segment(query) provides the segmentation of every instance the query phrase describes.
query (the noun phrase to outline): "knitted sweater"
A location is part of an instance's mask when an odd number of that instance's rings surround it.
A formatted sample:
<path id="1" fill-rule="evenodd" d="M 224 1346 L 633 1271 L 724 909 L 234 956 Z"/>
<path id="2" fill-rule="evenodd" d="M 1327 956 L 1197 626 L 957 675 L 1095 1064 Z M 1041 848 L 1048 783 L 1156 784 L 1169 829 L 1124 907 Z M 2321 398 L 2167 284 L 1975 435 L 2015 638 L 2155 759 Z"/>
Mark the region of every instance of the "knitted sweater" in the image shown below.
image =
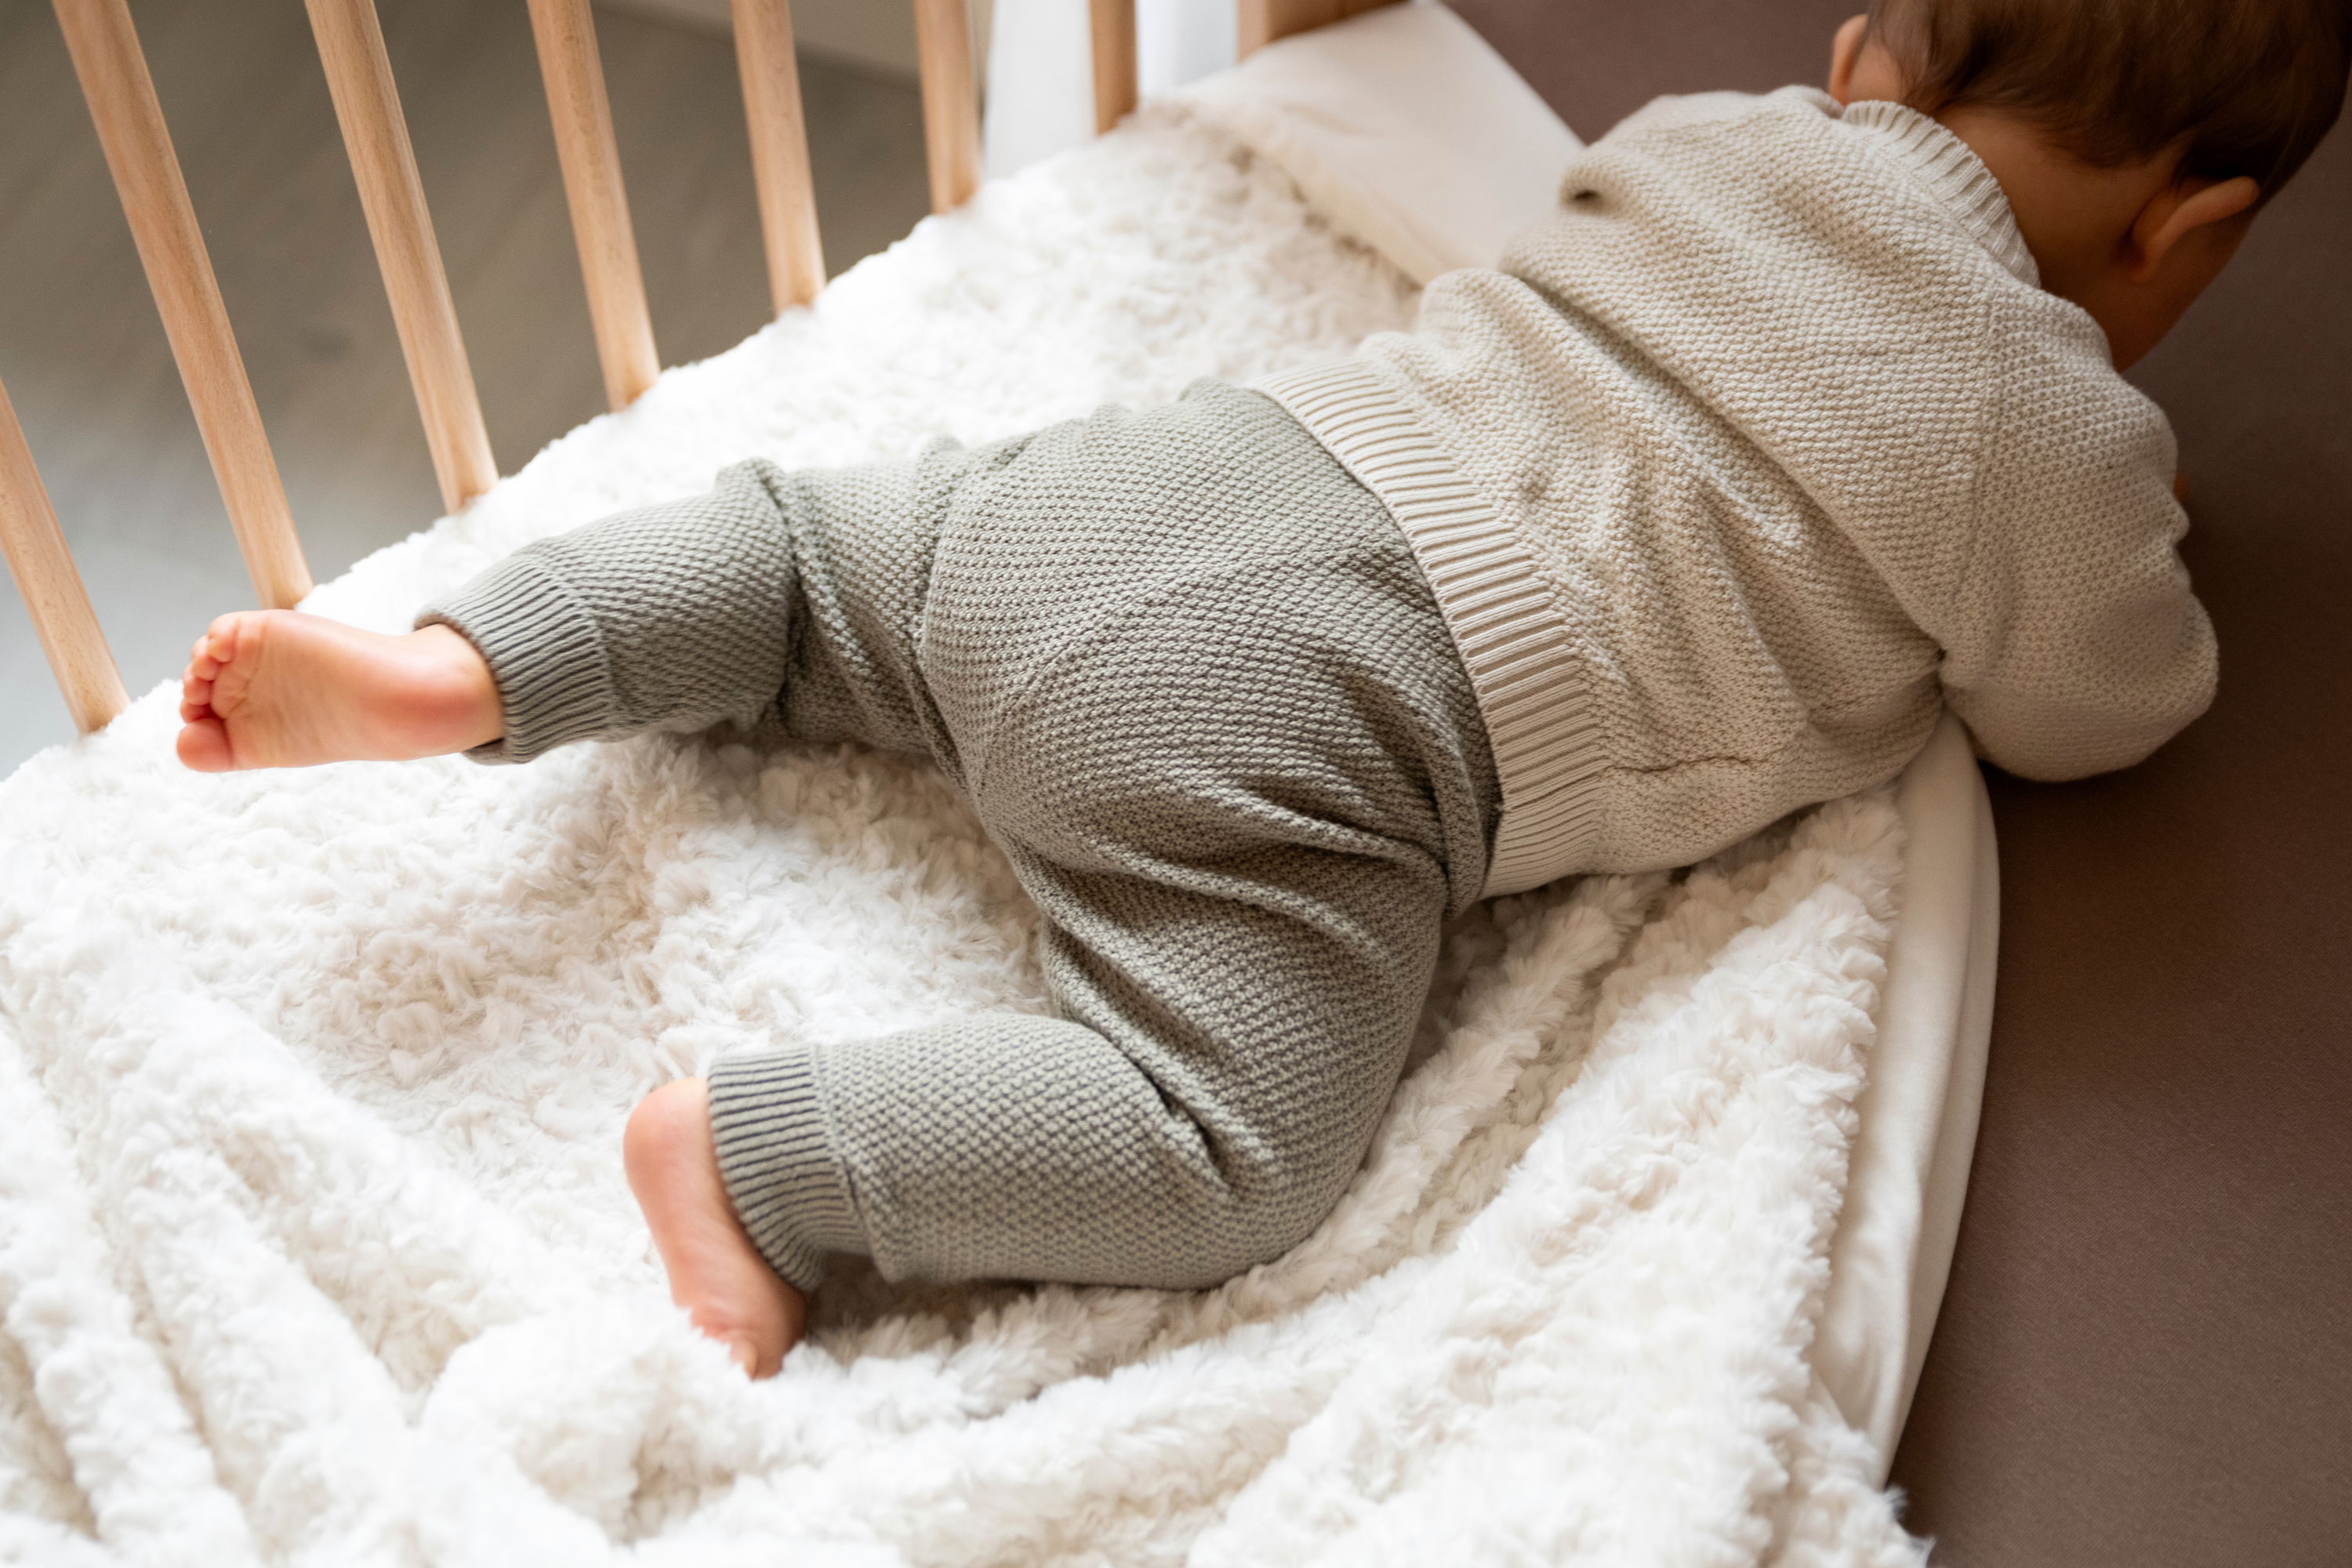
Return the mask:
<path id="1" fill-rule="evenodd" d="M 2174 441 L 2161 412 L 2113 370 L 2101 330 L 2080 308 L 2044 291 L 1997 182 L 1962 142 L 1910 109 L 1790 89 L 1662 100 L 1622 122 L 1570 166 L 1557 213 L 1517 241 L 1498 269 L 1451 273 L 1427 290 L 1418 332 L 1372 338 L 1354 358 L 1264 384 L 1388 504 L 1413 542 L 1472 678 L 1493 740 L 1506 802 L 1486 892 L 1528 888 L 1569 870 L 1658 868 L 1700 859 L 1796 808 L 1889 778 L 1921 747 L 1948 701 L 1992 762 L 2029 778 L 2072 778 L 2136 763 L 2204 710 L 2215 683 L 2214 639 L 2174 549 L 2187 524 L 2171 494 Z"/>

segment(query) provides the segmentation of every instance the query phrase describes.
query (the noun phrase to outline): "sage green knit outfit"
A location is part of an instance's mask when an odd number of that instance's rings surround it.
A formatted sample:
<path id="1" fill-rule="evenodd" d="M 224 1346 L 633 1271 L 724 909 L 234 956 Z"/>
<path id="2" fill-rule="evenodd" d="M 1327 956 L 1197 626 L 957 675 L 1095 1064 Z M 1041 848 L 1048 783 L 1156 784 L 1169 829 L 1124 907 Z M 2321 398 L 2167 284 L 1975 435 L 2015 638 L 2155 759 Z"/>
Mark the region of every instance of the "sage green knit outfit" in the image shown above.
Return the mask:
<path id="1" fill-rule="evenodd" d="M 1246 390 L 1203 384 L 1171 408 L 1097 417 L 971 452 L 944 446 L 910 463 L 819 475 L 745 464 L 705 499 L 627 515 L 530 547 L 429 613 L 473 639 L 499 680 L 509 731 L 485 760 L 522 760 L 562 742 L 738 720 L 930 756 L 960 785 L 1044 912 L 1056 1017 L 988 1016 L 835 1047 L 783 1041 L 711 1073 L 721 1168 L 740 1215 L 781 1275 L 807 1287 L 828 1252 L 867 1252 L 890 1277 L 1003 1276 L 1170 1286 L 1205 1284 L 1282 1252 L 1326 1215 L 1357 1166 L 1398 1074 L 1445 918 L 1481 898 L 1583 871 L 1657 868 L 1699 860 L 1794 809 L 1892 778 L 1950 706 L 1990 759 L 2031 777 L 2068 778 L 2134 763 L 2202 711 L 2215 686 L 2213 636 L 2178 558 L 2172 436 L 2159 410 L 2115 374 L 2093 319 L 2044 290 L 1999 184 L 1964 142 L 1906 107 L 1792 90 L 1661 100 L 1589 149 L 1567 173 L 1560 207 L 1491 269 L 1450 273 L 1429 288 L 1419 329 Z"/>
<path id="2" fill-rule="evenodd" d="M 484 759 L 522 761 L 570 741 L 764 719 L 809 742 L 852 741 L 933 759 L 968 798 L 1046 918 L 1042 961 L 1059 1016 L 988 1015 L 840 1045 L 789 1041 L 719 1061 L 709 1076 L 721 1170 L 740 1217 L 780 1275 L 810 1289 L 828 1252 L 866 1253 L 890 1277 L 1013 1277 L 1176 1287 L 1208 1284 L 1283 1252 L 1318 1224 L 1352 1176 L 1399 1076 L 1446 919 L 1481 896 L 1499 795 L 1475 698 L 1424 577 L 1390 514 L 1289 416 L 1259 394 L 1206 384 L 1172 406 L 1094 418 L 977 450 L 939 445 L 913 462 L 809 474 L 744 463 L 702 499 L 623 515 L 529 547 L 426 613 L 472 639 L 499 681 L 509 732 Z"/>

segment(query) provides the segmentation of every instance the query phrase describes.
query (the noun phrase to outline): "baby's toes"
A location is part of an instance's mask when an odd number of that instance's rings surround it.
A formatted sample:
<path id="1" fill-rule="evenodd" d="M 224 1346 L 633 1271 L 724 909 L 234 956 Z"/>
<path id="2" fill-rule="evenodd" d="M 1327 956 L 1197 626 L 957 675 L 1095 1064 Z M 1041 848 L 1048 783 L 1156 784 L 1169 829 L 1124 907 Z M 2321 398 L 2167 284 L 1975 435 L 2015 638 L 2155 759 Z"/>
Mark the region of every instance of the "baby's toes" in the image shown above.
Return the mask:
<path id="1" fill-rule="evenodd" d="M 222 667 L 233 665 L 242 654 L 250 654 L 252 640 L 247 624 L 258 618 L 254 611 L 227 613 L 215 617 L 197 642 L 198 656 Z"/>
<path id="2" fill-rule="evenodd" d="M 189 678 L 209 681 L 216 679 L 221 669 L 234 662 L 239 647 L 243 613 L 231 613 L 217 617 L 194 639 L 186 673 Z"/>
<path id="3" fill-rule="evenodd" d="M 191 673 L 205 682 L 205 703 L 213 713 L 225 718 L 239 708 L 253 679 L 258 642 L 246 624 L 251 617 L 248 612 L 219 617 L 206 634 L 208 655 L 191 666 Z"/>
<path id="4" fill-rule="evenodd" d="M 202 716 L 189 721 L 179 733 L 175 747 L 176 754 L 184 765 L 194 771 L 215 773 L 229 771 L 233 764 L 233 755 L 225 727 L 217 718 Z"/>

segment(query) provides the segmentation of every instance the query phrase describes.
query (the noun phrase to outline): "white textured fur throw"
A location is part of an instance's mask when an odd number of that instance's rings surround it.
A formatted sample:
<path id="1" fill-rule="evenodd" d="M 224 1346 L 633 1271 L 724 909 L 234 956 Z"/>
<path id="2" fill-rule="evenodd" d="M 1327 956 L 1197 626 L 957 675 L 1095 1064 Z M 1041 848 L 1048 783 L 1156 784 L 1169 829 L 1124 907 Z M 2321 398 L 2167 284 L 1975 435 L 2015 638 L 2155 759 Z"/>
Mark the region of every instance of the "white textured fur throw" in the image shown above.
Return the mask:
<path id="1" fill-rule="evenodd" d="M 1327 1225 L 1291 1256 L 1214 1291 L 896 1289 L 850 1268 L 826 1288 L 816 1333 L 772 1383 L 749 1384 L 669 1306 L 617 1159 L 622 1119 L 648 1089 L 751 1038 L 866 1035 L 979 1006 L 1040 1007 L 1028 906 L 969 816 L 925 770 L 866 753 L 751 751 L 661 736 L 494 771 L 454 760 L 205 778 L 171 762 L 173 692 L 158 689 L 100 738 L 37 757 L 0 789 L 0 1552 L 5 1562 L 481 1565 L 645 1563 L 1910 1563 L 1919 1558 L 1808 1366 L 1902 861 L 1900 823 L 1883 792 L 1832 805 L 1687 877 L 1593 879 L 1485 906 L 1454 932 L 1412 1070 L 1360 1178 Z M 970 439 L 1307 360 L 1408 319 L 1412 287 L 1310 217 L 1289 184 L 1213 132 L 1164 111 L 1006 184 L 845 278 L 822 303 L 561 441 L 468 513 L 382 553 L 317 595 L 312 608 L 381 628 L 520 542 L 628 504 L 689 492 L 747 453 L 804 465 L 905 453 L 941 429 Z"/>

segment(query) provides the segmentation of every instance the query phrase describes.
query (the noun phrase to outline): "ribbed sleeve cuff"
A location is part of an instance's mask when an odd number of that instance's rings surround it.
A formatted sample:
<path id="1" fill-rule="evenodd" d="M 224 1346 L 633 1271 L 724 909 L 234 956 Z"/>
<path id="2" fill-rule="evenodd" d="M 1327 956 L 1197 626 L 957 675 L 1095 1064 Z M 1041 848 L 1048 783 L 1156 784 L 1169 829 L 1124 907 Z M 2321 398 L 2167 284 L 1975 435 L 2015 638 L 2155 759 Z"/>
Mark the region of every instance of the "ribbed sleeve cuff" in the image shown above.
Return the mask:
<path id="1" fill-rule="evenodd" d="M 416 616 L 415 626 L 449 625 L 470 641 L 488 663 L 500 699 L 507 731 L 501 739 L 467 752 L 469 758 L 485 763 L 523 763 L 562 744 L 608 733 L 619 710 L 604 643 L 592 609 L 554 574 L 526 553 L 510 557 L 479 575 L 449 597 L 429 605 Z"/>
<path id="2" fill-rule="evenodd" d="M 804 1291 L 814 1290 L 822 1276 L 824 1256 L 832 1252 L 868 1253 L 870 1245 L 852 1203 L 848 1184 L 827 1136 L 813 1058 L 805 1047 L 793 1046 L 771 1051 L 738 1054 L 719 1060 L 708 1076 L 709 1107 L 721 1175 L 738 1217 L 766 1260 L 784 1280 Z"/>

